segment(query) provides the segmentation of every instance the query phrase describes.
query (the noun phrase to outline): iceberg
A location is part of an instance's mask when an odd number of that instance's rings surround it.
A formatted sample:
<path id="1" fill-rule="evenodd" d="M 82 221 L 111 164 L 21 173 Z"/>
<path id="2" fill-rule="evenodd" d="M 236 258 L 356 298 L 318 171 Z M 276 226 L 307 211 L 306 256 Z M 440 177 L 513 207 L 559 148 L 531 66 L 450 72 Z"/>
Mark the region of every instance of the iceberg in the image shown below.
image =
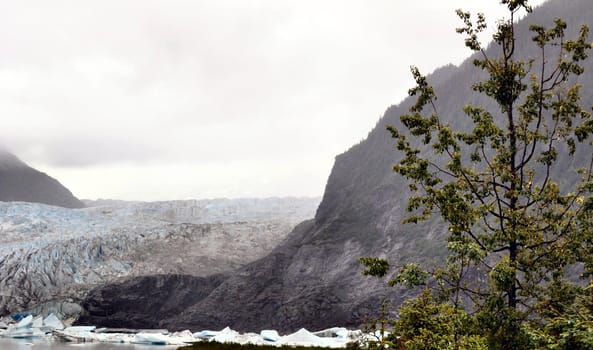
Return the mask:
<path id="1" fill-rule="evenodd" d="M 214 341 L 221 343 L 237 343 L 237 338 L 239 334 L 238 332 L 233 330 L 228 327 L 227 327 L 222 330 L 215 336 L 211 339 Z"/>
<path id="2" fill-rule="evenodd" d="M 277 343 L 281 345 L 298 346 L 316 346 L 321 347 L 340 348 L 344 348 L 349 339 L 341 338 L 330 338 L 320 337 L 314 334 L 303 328 L 300 329 L 300 330 L 294 333 L 281 338 Z"/>
<path id="3" fill-rule="evenodd" d="M 203 331 L 193 333 L 193 337 L 205 340 L 208 340 L 214 337 L 220 333 L 220 331 L 202 330 Z"/>
<path id="4" fill-rule="evenodd" d="M 169 345 L 169 336 L 158 333 L 137 333 L 133 339 L 132 339 L 131 343 L 137 344 L 156 345 Z"/>
<path id="5" fill-rule="evenodd" d="M 285 345 L 296 346 L 325 346 L 325 342 L 323 338 L 317 336 L 302 327 L 300 330 L 296 332 L 286 336 L 279 340 L 279 344 Z"/>
<path id="6" fill-rule="evenodd" d="M 32 315 L 28 315 L 20 320 L 17 324 L 16 327 L 18 329 L 26 328 L 30 328 L 32 327 L 33 317 Z"/>
<path id="7" fill-rule="evenodd" d="M 71 342 L 82 343 L 96 342 L 101 343 L 120 343 L 148 345 L 166 345 L 179 346 L 202 341 L 214 341 L 220 343 L 233 343 L 242 344 L 288 346 L 312 346 L 334 348 L 345 348 L 348 342 L 375 336 L 371 333 L 366 334 L 359 330 L 353 331 L 340 327 L 331 328 L 315 332 L 311 332 L 303 328 L 296 332 L 282 337 L 276 330 L 268 329 L 262 330 L 258 333 L 240 333 L 228 327 L 219 331 L 205 330 L 194 333 L 188 330 L 171 333 L 167 330 L 143 330 L 102 328 L 98 329 L 94 326 L 75 326 L 65 327 L 60 318 L 51 312 L 47 317 L 29 315 L 23 318 L 17 323 L 6 324 L 0 321 L 0 336 L 14 338 L 33 338 L 46 336 Z"/>
<path id="8" fill-rule="evenodd" d="M 170 339 L 169 340 L 169 344 L 172 345 L 185 345 L 201 341 L 201 339 L 198 339 L 193 336 L 192 332 L 188 330 L 183 330 L 185 331 L 175 332 L 169 335 Z"/>
<path id="9" fill-rule="evenodd" d="M 3 332 L 2 336 L 12 338 L 32 338 L 41 337 L 45 336 L 45 332 L 42 331 L 38 328 L 32 328 L 33 322 L 33 316 L 29 315 L 21 320 L 18 324 L 14 325 L 14 324 L 8 326 L 5 332 Z"/>
<path id="10" fill-rule="evenodd" d="M 30 313 L 26 312 L 22 312 L 20 313 L 16 313 L 11 315 L 11 317 L 14 321 L 18 322 L 25 318 L 26 317 L 30 315 Z"/>
<path id="11" fill-rule="evenodd" d="M 337 338 L 344 339 L 348 339 L 351 333 L 345 328 L 338 328 L 335 332 Z"/>
<path id="12" fill-rule="evenodd" d="M 315 332 L 313 332 L 313 334 L 320 337 L 341 338 L 346 338 L 349 336 L 349 332 L 346 328 L 340 327 L 335 327 L 331 328 Z"/>
<path id="13" fill-rule="evenodd" d="M 11 338 L 36 338 L 43 337 L 45 336 L 45 332 L 43 332 L 37 329 L 27 328 L 17 328 L 13 330 L 8 330 L 7 332 L 3 334 L 3 336 Z"/>
<path id="14" fill-rule="evenodd" d="M 277 331 L 275 330 L 262 330 L 260 333 L 260 335 L 265 341 L 276 342 L 280 340 L 281 338 Z"/>
<path id="15" fill-rule="evenodd" d="M 43 325 L 43 319 L 40 315 L 39 317 L 33 319 L 31 327 L 32 326 L 34 328 L 41 328 Z"/>
<path id="16" fill-rule="evenodd" d="M 254 333 L 246 333 L 244 334 L 239 334 L 236 339 L 236 342 L 240 344 L 244 344 L 263 345 L 268 345 L 271 343 L 266 341 L 265 341 L 260 334 Z"/>
<path id="17" fill-rule="evenodd" d="M 52 333 L 63 340 L 73 342 L 92 342 L 97 341 L 95 332 L 96 328 L 95 326 L 72 326 L 64 328 L 63 330 L 54 330 Z"/>
<path id="18" fill-rule="evenodd" d="M 109 343 L 129 343 L 133 340 L 134 336 L 129 334 L 119 333 L 96 333 L 93 338 L 98 342 Z"/>
<path id="19" fill-rule="evenodd" d="M 63 341 L 80 343 L 85 342 L 92 342 L 96 341 L 95 337 L 95 333 L 88 331 L 70 331 L 65 329 L 63 330 L 55 330 L 51 333 Z"/>
<path id="20" fill-rule="evenodd" d="M 374 336 L 381 341 L 383 340 L 383 338 L 384 336 L 386 340 L 391 333 L 392 332 L 386 331 L 377 330 L 374 332 Z"/>
<path id="21" fill-rule="evenodd" d="M 64 331 L 77 333 L 80 332 L 93 332 L 96 330 L 96 326 L 71 326 L 65 328 Z"/>
<path id="22" fill-rule="evenodd" d="M 48 330 L 49 331 L 56 330 L 60 330 L 64 329 L 64 325 L 63 324 L 58 317 L 51 313 L 44 320 L 43 318 L 43 323 L 44 329 Z"/>

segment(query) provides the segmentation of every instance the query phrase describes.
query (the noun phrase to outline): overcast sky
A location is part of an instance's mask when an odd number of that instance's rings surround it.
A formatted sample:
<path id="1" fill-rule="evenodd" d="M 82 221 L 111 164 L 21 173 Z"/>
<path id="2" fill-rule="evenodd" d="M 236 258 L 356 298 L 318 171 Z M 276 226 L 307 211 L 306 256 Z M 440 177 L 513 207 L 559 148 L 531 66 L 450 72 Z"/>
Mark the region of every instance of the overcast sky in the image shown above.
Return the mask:
<path id="1" fill-rule="evenodd" d="M 58 179 L 80 198 L 108 198 L 144 200 L 227 197 L 321 196 L 335 156 L 365 138 L 387 107 L 402 100 L 412 85 L 408 66 L 417 65 L 425 74 L 447 63 L 459 64 L 470 53 L 453 29 L 460 24 L 453 10 L 458 8 L 485 12 L 491 23 L 505 14 L 495 0 L 292 0 L 82 1 L 3 1 L 0 6 L 0 142 L 30 165 Z"/>

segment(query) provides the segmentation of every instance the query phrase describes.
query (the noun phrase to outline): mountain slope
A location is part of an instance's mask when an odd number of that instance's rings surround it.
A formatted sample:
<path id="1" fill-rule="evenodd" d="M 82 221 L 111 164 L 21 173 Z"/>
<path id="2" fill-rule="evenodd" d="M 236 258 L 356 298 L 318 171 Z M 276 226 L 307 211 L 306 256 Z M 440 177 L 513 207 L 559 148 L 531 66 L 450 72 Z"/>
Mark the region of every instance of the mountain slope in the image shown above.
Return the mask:
<path id="1" fill-rule="evenodd" d="M 16 201 L 40 203 L 70 208 L 81 208 L 85 205 L 79 200 L 66 188 L 53 178 L 28 166 L 14 155 L 4 150 L 0 149 L 0 200 L 5 202 Z"/>
<path id="2" fill-rule="evenodd" d="M 379 310 L 380 303 L 384 298 L 397 306 L 410 291 L 386 287 L 384 283 L 361 275 L 361 267 L 357 262 L 357 257 L 372 255 L 386 257 L 395 265 L 411 259 L 437 264 L 442 260 L 444 249 L 442 240 L 447 227 L 436 219 L 416 226 L 401 225 L 409 193 L 406 183 L 392 172 L 391 167 L 397 160 L 395 145 L 385 128 L 389 124 L 397 124 L 400 115 L 407 113 L 411 100 L 407 99 L 399 105 L 390 107 L 367 139 L 337 157 L 326 187 L 323 199 L 314 219 L 303 223 L 294 230 L 285 242 L 267 256 L 230 275 L 207 295 L 196 299 L 175 317 L 146 317 L 144 326 L 177 329 L 221 328 L 227 325 L 242 331 L 270 328 L 288 331 L 304 327 L 315 329 L 338 325 L 358 327 Z M 438 98 L 438 107 L 443 118 L 454 127 L 462 127 L 468 119 L 461 111 L 464 104 L 471 103 L 496 111 L 497 107 L 489 100 L 472 92 L 470 85 L 484 75 L 468 61 L 455 69 L 448 67 L 432 78 Z M 543 5 L 519 24 L 521 56 L 534 56 L 537 52 L 527 44 L 531 35 L 526 28 L 532 23 L 550 24 L 555 17 L 563 17 L 569 22 L 573 36 L 581 23 L 588 23 L 593 16 L 593 8 L 588 0 L 556 0 Z M 132 286 L 142 282 L 138 280 L 128 285 L 121 284 L 104 286 L 93 291 L 84 303 L 100 307 L 88 307 L 83 321 L 108 325 L 112 316 L 109 311 L 126 303 L 110 291 L 117 290 L 130 298 L 144 298 L 143 293 L 134 294 Z M 584 105 L 593 105 L 593 59 L 586 63 L 586 73 L 578 79 L 584 84 L 582 92 Z M 572 158 L 561 158 L 553 176 L 571 181 Z M 575 162 L 590 159 L 593 151 L 589 148 L 576 153 Z M 182 284 L 168 286 L 168 292 L 173 288 L 180 297 L 188 292 Z M 138 309 L 127 308 L 128 315 L 144 312 Z M 158 307 L 150 311 L 160 316 Z"/>

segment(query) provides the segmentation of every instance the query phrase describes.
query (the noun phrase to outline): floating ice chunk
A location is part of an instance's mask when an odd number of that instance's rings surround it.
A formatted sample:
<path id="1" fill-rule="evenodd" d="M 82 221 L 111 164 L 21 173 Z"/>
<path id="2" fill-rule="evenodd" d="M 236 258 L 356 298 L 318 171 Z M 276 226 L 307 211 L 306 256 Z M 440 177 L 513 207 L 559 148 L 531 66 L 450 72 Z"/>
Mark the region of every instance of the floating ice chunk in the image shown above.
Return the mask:
<path id="1" fill-rule="evenodd" d="M 119 333 L 97 333 L 95 334 L 94 335 L 94 339 L 99 342 L 108 343 L 128 343 L 132 341 L 134 337 L 135 336 L 127 334 Z"/>
<path id="2" fill-rule="evenodd" d="M 64 331 L 76 333 L 77 332 L 93 332 L 96 330 L 96 326 L 71 326 L 65 328 Z"/>
<path id="3" fill-rule="evenodd" d="M 18 322 L 30 315 L 30 313 L 26 312 L 21 312 L 13 314 L 12 313 L 11 318 L 16 322 Z"/>
<path id="4" fill-rule="evenodd" d="M 33 323 L 33 317 L 32 315 L 28 315 L 19 321 L 19 322 L 16 326 L 17 329 L 27 328 L 31 328 Z"/>
<path id="5" fill-rule="evenodd" d="M 160 345 L 165 345 L 169 344 L 169 336 L 158 333 L 144 333 L 140 332 L 142 333 L 137 333 L 131 342 L 135 344 L 139 344 Z"/>
<path id="6" fill-rule="evenodd" d="M 342 328 L 342 329 L 336 331 L 336 337 L 342 339 L 348 339 L 350 335 L 350 330 L 349 332 L 346 328 Z"/>
<path id="7" fill-rule="evenodd" d="M 317 336 L 314 334 L 303 328 L 298 331 L 292 334 L 285 336 L 276 343 L 281 345 L 300 346 L 314 346 L 323 347 L 340 348 L 345 347 L 347 341 L 345 339 L 333 338 L 325 338 Z"/>
<path id="8" fill-rule="evenodd" d="M 93 326 L 72 326 L 64 328 L 63 330 L 56 330 L 52 333 L 60 338 L 67 341 L 80 342 L 93 342 L 97 340 L 95 331 L 97 327 Z"/>
<path id="9" fill-rule="evenodd" d="M 35 328 L 41 328 L 43 325 L 43 318 L 41 316 L 37 316 L 39 317 L 34 318 L 32 322 L 32 327 Z"/>
<path id="10" fill-rule="evenodd" d="M 247 333 L 243 334 L 239 334 L 236 339 L 236 343 L 242 344 L 265 345 L 270 343 L 268 342 L 264 341 L 260 334 L 254 333 Z"/>
<path id="11" fill-rule="evenodd" d="M 72 342 L 92 342 L 96 341 L 96 333 L 88 331 L 81 330 L 77 330 L 73 331 L 67 329 L 72 327 L 68 327 L 63 330 L 55 330 L 52 334 L 62 340 Z"/>
<path id="12" fill-rule="evenodd" d="M 382 341 L 384 336 L 386 340 L 391 333 L 389 331 L 385 331 L 377 330 L 374 333 L 375 337 L 381 341 L 381 339 Z"/>
<path id="13" fill-rule="evenodd" d="M 32 316 L 28 316 L 28 317 L 22 320 L 16 325 L 13 324 L 8 326 L 8 327 L 4 332 L 3 330 L 2 336 L 6 337 L 15 338 L 34 338 L 41 337 L 45 336 L 45 332 L 43 332 L 38 329 L 32 328 Z"/>
<path id="14" fill-rule="evenodd" d="M 7 329 L 8 327 L 8 326 L 4 321 L 0 321 L 0 329 Z"/>
<path id="15" fill-rule="evenodd" d="M 13 338 L 36 338 L 45 336 L 45 333 L 35 329 L 29 328 L 15 328 L 17 329 L 7 331 L 7 332 L 3 334 L 3 336 Z"/>
<path id="16" fill-rule="evenodd" d="M 320 337 L 341 338 L 347 338 L 349 334 L 349 332 L 346 328 L 340 327 L 335 327 L 327 329 L 321 331 L 313 332 L 313 334 Z"/>
<path id="17" fill-rule="evenodd" d="M 51 313 L 44 319 L 43 320 L 43 324 L 47 329 L 52 330 L 60 330 L 64 329 L 64 326 L 60 320 L 52 313 Z"/>
<path id="18" fill-rule="evenodd" d="M 228 327 L 227 327 L 222 330 L 215 336 L 211 339 L 214 341 L 222 343 L 237 343 L 237 338 L 239 334 L 238 332 L 233 330 Z"/>
<path id="19" fill-rule="evenodd" d="M 193 332 L 193 337 L 207 340 L 212 338 L 219 334 L 220 332 L 221 331 L 202 330 L 202 331 L 194 333 Z"/>
<path id="20" fill-rule="evenodd" d="M 303 328 L 296 332 L 286 336 L 279 340 L 279 343 L 284 345 L 299 346 L 325 346 L 324 339 L 313 334 L 307 330 Z"/>
<path id="21" fill-rule="evenodd" d="M 170 339 L 169 340 L 169 344 L 174 345 L 184 345 L 201 341 L 200 339 L 196 339 L 193 335 L 190 330 L 185 330 L 183 331 L 175 332 L 169 335 Z"/>
<path id="22" fill-rule="evenodd" d="M 359 339 L 364 336 L 364 334 L 362 330 L 358 329 L 356 330 L 349 330 L 348 333 L 348 337 L 351 339 Z"/>
<path id="23" fill-rule="evenodd" d="M 276 342 L 281 339 L 281 338 L 277 331 L 275 330 L 262 330 L 260 333 L 261 337 L 266 341 Z"/>
<path id="24" fill-rule="evenodd" d="M 171 334 L 172 336 L 187 337 L 193 337 L 193 336 L 190 330 L 182 330 L 184 331 L 180 331 L 174 332 Z"/>

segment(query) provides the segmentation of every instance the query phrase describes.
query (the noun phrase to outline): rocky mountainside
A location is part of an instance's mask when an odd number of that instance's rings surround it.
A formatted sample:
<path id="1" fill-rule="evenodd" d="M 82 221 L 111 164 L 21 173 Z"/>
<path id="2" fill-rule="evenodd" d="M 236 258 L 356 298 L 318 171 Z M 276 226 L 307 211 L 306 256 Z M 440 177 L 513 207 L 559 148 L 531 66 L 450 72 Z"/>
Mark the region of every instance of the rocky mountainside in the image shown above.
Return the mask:
<path id="1" fill-rule="evenodd" d="M 357 258 L 370 255 L 388 257 L 394 265 L 413 259 L 435 264 L 440 262 L 444 253 L 442 241 L 447 226 L 436 220 L 413 226 L 401 224 L 408 197 L 407 184 L 392 172 L 391 167 L 397 160 L 396 146 L 385 129 L 388 124 L 398 124 L 400 115 L 407 113 L 411 100 L 407 99 L 399 105 L 390 107 L 367 139 L 336 158 L 322 201 L 314 219 L 302 223 L 273 252 L 233 273 L 198 279 L 185 276 L 139 278 L 95 289 L 84 302 L 85 312 L 79 322 L 111 326 L 165 327 L 171 329 L 194 329 L 231 327 L 242 331 L 269 328 L 287 331 L 300 328 L 319 329 L 335 325 L 358 327 L 379 310 L 380 302 L 385 298 L 394 305 L 400 304 L 408 291 L 386 287 L 383 282 L 362 276 Z M 467 103 L 481 105 L 495 112 L 497 108 L 491 101 L 472 92 L 471 87 L 482 75 L 469 60 L 459 67 L 445 67 L 429 78 L 436 90 L 440 115 L 453 126 L 462 127 L 467 120 L 461 109 Z M 570 25 L 570 35 L 574 35 L 582 23 L 590 23 L 593 13 L 590 0 L 553 0 L 538 8 L 518 25 L 520 56 L 537 56 L 536 48 L 529 44 L 531 35 L 527 28 L 532 23 L 550 25 L 555 17 L 563 17 Z M 580 77 L 584 105 L 593 105 L 593 59 L 586 63 L 586 73 Z M 574 178 L 571 158 L 561 157 L 553 177 L 564 177 L 564 183 Z M 576 153 L 575 160 L 591 159 L 591 148 Z M 151 293 L 143 293 L 145 285 L 152 285 Z M 196 285 L 200 285 L 199 292 L 191 294 Z M 172 310 L 174 301 L 180 307 Z"/>
<path id="2" fill-rule="evenodd" d="M 81 309 L 77 304 L 91 288 L 127 277 L 151 274 L 183 274 L 191 276 L 202 276 L 231 271 L 263 256 L 280 243 L 298 222 L 313 217 L 319 198 L 270 198 L 266 199 L 226 199 L 153 202 L 88 201 L 90 207 L 82 209 L 70 209 L 31 203 L 0 203 L 0 314 L 4 315 L 15 311 L 37 308 L 35 314 L 50 310 L 68 316 L 74 315 Z"/>
<path id="3" fill-rule="evenodd" d="M 17 201 L 41 203 L 69 208 L 81 208 L 85 205 L 79 200 L 66 188 L 53 178 L 28 166 L 14 155 L 5 150 L 0 149 L 0 201 L 8 202 L 13 201 Z"/>

